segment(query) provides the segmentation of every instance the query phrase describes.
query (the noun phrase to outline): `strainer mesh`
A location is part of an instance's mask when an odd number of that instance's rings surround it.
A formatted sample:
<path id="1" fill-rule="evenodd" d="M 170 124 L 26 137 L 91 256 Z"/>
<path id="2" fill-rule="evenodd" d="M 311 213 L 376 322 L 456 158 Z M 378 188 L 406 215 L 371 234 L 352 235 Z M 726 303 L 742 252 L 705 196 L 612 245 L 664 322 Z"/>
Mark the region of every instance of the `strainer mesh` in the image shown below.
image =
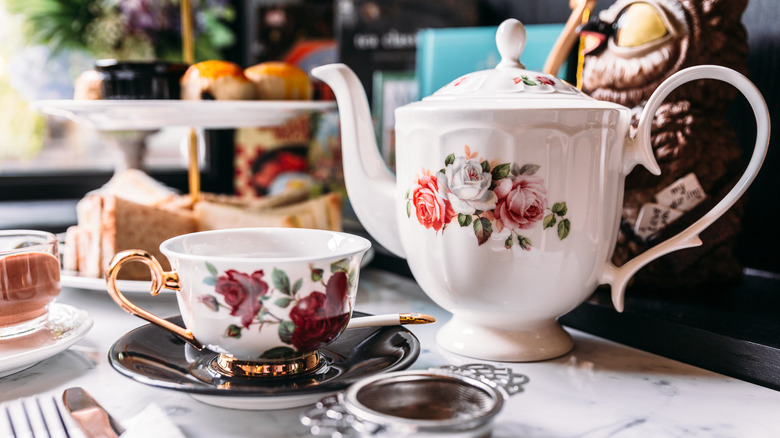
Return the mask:
<path id="1" fill-rule="evenodd" d="M 376 382 L 361 389 L 356 395 L 357 400 L 367 408 L 386 415 L 417 420 L 441 420 L 478 418 L 488 411 L 495 405 L 496 401 L 492 395 L 483 389 L 467 384 L 458 380 L 443 378 L 434 378 L 422 380 L 394 382 Z"/>

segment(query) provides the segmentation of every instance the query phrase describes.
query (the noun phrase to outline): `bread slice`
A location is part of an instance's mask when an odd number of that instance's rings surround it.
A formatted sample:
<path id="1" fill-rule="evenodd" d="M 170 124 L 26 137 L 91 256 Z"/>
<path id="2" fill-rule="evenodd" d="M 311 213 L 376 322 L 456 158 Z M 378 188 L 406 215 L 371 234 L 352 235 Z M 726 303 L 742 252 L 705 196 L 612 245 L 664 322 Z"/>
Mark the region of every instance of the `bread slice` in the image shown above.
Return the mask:
<path id="1" fill-rule="evenodd" d="M 77 225 L 66 232 L 66 250 L 63 254 L 63 269 L 76 270 L 81 276 L 98 278 L 104 276 L 106 268 L 116 252 L 127 249 L 145 249 L 158 258 L 165 268 L 169 270 L 169 264 L 159 251 L 159 245 L 166 239 L 177 235 L 196 231 L 197 226 L 191 209 L 181 208 L 174 202 L 181 198 L 173 189 L 165 186 L 138 169 L 128 169 L 113 176 L 109 182 L 99 189 L 89 193 L 77 203 Z M 149 279 L 148 269 L 140 264 L 132 263 L 122 270 L 119 279 Z"/>
<path id="2" fill-rule="evenodd" d="M 72 236 L 75 242 L 70 242 L 66 241 L 66 245 L 70 245 L 75 244 L 77 251 L 77 259 L 76 263 L 80 275 L 91 277 L 98 277 L 102 276 L 101 259 L 100 251 L 101 243 L 101 229 L 100 224 L 103 201 L 103 197 L 97 192 L 89 193 L 77 203 L 77 212 L 78 228 Z"/>
<path id="3" fill-rule="evenodd" d="M 141 204 L 150 205 L 160 205 L 169 204 L 176 201 L 180 196 L 175 190 L 165 185 L 154 179 L 144 172 L 138 169 L 127 169 L 116 174 L 102 187 L 98 190 L 102 194 L 109 194 Z"/>
<path id="4" fill-rule="evenodd" d="M 195 204 L 194 211 L 198 221 L 198 230 L 201 231 L 234 228 L 261 227 L 294 227 L 294 222 L 291 216 L 273 212 L 262 214 L 239 207 L 235 205 L 209 201 L 200 201 Z"/>
<path id="5" fill-rule="evenodd" d="M 302 202 L 310 198 L 310 189 L 306 187 L 289 188 L 281 192 L 257 198 L 247 198 L 230 195 L 206 193 L 201 193 L 200 200 L 216 203 L 230 205 L 244 209 L 255 211 L 262 210 L 267 210 Z"/>
<path id="6" fill-rule="evenodd" d="M 62 260 L 62 267 L 63 271 L 75 272 L 78 271 L 78 256 L 79 234 L 79 227 L 76 225 L 66 228 L 64 243 L 65 242 L 64 248 L 60 247 L 59 249 Z"/>
<path id="7" fill-rule="evenodd" d="M 341 230 L 341 197 L 333 193 L 310 199 L 308 189 L 292 189 L 276 195 L 261 198 L 245 199 L 234 196 L 203 193 L 194 205 L 191 197 L 179 195 L 142 172 L 130 170 L 117 175 L 102 188 L 87 194 L 77 205 L 78 226 L 71 227 L 66 234 L 66 250 L 63 254 L 63 268 L 78 271 L 79 275 L 98 278 L 104 276 L 108 265 L 117 252 L 129 249 L 143 249 L 156 257 L 167 271 L 171 265 L 159 250 L 159 245 L 169 238 L 198 231 L 231 228 L 260 227 L 293 227 Z M 140 263 L 128 263 L 120 272 L 119 279 L 142 280 L 150 278 L 148 267 Z"/>
<path id="8" fill-rule="evenodd" d="M 197 228 L 195 217 L 191 211 L 185 210 L 173 210 L 157 206 L 151 206 L 137 203 L 115 196 L 108 195 L 103 198 L 103 207 L 101 217 L 101 266 L 103 273 L 117 252 L 129 249 L 142 249 L 152 254 L 161 264 L 165 270 L 170 270 L 170 263 L 160 251 L 159 246 L 164 240 L 183 234 L 195 232 Z M 137 280 L 150 278 L 148 267 L 140 263 L 125 264 L 118 278 Z"/>
<path id="9" fill-rule="evenodd" d="M 260 227 L 283 227 L 324 229 L 337 231 L 341 230 L 341 199 L 338 194 L 330 193 L 319 197 L 276 208 L 254 208 L 247 206 L 241 206 L 236 203 L 202 200 L 195 204 L 194 211 L 198 221 L 198 227 L 199 231 L 233 228 Z"/>

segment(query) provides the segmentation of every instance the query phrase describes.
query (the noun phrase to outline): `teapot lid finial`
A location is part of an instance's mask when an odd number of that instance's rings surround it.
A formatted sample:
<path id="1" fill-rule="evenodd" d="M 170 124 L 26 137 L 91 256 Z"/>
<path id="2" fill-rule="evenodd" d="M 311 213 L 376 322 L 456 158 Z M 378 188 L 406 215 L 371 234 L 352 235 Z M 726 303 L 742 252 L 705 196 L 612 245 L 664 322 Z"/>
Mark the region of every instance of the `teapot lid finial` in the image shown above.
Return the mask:
<path id="1" fill-rule="evenodd" d="M 496 44 L 502 59 L 495 68 L 471 72 L 460 76 L 423 100 L 434 101 L 438 99 L 450 100 L 454 98 L 479 99 L 487 99 L 500 98 L 503 103 L 509 98 L 528 99 L 565 99 L 573 97 L 586 97 L 581 91 L 562 80 L 549 74 L 527 70 L 519 60 L 527 42 L 526 27 L 517 19 L 507 19 L 499 26 L 496 33 Z"/>
<path id="2" fill-rule="evenodd" d="M 496 34 L 496 42 L 498 50 L 501 56 L 501 60 L 496 68 L 526 68 L 519 60 L 526 44 L 526 30 L 523 24 L 517 19 L 506 19 L 499 27 Z"/>

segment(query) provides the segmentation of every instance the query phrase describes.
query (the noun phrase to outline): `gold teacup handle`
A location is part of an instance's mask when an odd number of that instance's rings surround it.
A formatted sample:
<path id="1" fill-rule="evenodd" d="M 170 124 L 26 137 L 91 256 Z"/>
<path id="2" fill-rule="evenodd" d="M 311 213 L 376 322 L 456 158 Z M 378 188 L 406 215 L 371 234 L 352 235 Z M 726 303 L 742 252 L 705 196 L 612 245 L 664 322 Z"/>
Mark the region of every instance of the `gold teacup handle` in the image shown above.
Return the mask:
<path id="1" fill-rule="evenodd" d="M 131 314 L 137 316 L 178 336 L 198 350 L 203 350 L 203 346 L 190 331 L 159 317 L 144 309 L 137 306 L 124 296 L 118 288 L 116 283 L 118 274 L 125 263 L 132 261 L 141 261 L 149 267 L 152 277 L 150 294 L 157 295 L 163 287 L 175 290 L 180 290 L 178 275 L 175 271 L 166 272 L 154 256 L 146 251 L 142 250 L 125 250 L 116 254 L 110 263 L 106 275 L 107 290 L 110 296 L 122 309 Z"/>

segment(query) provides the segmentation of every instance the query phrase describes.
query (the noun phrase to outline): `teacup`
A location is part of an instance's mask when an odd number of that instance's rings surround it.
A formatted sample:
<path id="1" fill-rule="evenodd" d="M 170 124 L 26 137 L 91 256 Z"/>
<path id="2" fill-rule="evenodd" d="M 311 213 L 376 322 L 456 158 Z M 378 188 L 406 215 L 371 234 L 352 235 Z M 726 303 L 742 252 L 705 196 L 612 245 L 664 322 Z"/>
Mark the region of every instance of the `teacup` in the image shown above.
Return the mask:
<path id="1" fill-rule="evenodd" d="M 30 230 L 0 230 L 0 339 L 10 338 L 27 334 L 40 328 L 46 323 L 48 315 L 48 304 L 60 294 L 60 268 L 58 250 L 58 241 L 55 235 L 47 232 Z"/>
<path id="2" fill-rule="evenodd" d="M 362 257 L 371 245 L 367 239 L 345 233 L 321 230 L 288 228 L 253 228 L 210 231 L 182 235 L 163 242 L 159 248 L 171 263 L 172 271 L 166 272 L 152 255 L 142 250 L 128 250 L 116 254 L 109 267 L 106 278 L 109 294 L 123 309 L 173 333 L 198 349 L 207 348 L 219 354 L 212 365 L 219 373 L 231 376 L 272 376 L 301 374 L 317 369 L 319 365 L 317 350 L 334 341 L 346 327 L 352 315 Z M 136 260 L 146 263 L 152 272 L 151 294 L 156 295 L 164 288 L 175 289 L 185 329 L 136 306 L 123 295 L 116 285 L 117 275 L 124 264 Z"/>

